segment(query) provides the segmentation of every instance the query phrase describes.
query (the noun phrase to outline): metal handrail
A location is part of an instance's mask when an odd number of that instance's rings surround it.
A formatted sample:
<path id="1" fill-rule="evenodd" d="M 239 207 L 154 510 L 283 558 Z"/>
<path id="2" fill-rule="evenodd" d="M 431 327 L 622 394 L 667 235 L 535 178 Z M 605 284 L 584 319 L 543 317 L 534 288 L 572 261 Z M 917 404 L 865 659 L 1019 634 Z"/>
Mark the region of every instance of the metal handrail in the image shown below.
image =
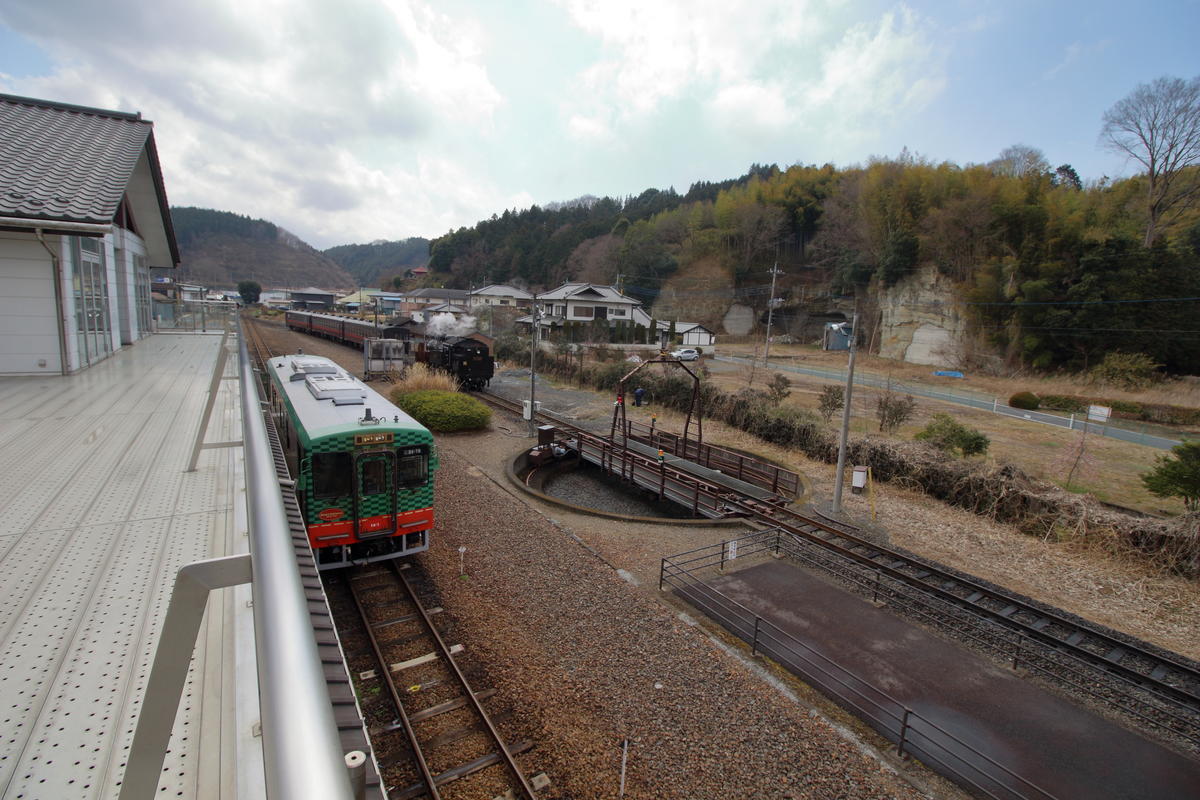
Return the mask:
<path id="1" fill-rule="evenodd" d="M 964 771 L 969 770 L 986 781 L 997 782 L 999 777 L 965 761 L 952 750 L 954 744 L 1024 786 L 1032 795 L 1011 786 L 1006 790 L 1017 797 L 1054 800 L 1055 796 L 918 713 L 869 680 L 848 670 L 789 634 L 748 607 L 705 584 L 692 571 L 724 564 L 726 548 L 731 544 L 727 541 L 687 551 L 679 556 L 692 556 L 686 569 L 674 561 L 677 556 L 662 558 L 660 568 L 660 592 L 667 585 L 697 589 L 714 604 L 725 608 L 709 608 L 723 625 L 752 645 L 753 653 L 785 652 L 807 664 L 807 678 L 817 684 L 838 684 L 836 699 L 855 710 L 870 724 L 886 736 L 898 736 L 898 753 L 903 756 L 914 751 L 925 761 L 934 762 L 966 784 L 992 798 L 999 798 L 986 785 Z M 742 540 L 761 544 L 764 534 L 776 534 L 775 550 L 779 551 L 784 536 L 778 528 L 749 535 Z M 920 737 L 924 746 L 912 742 L 915 720 L 922 722 Z M 898 731 L 876 715 L 881 714 L 899 725 Z M 947 758 L 962 762 L 962 768 L 948 763 Z M 880 699 L 870 697 L 858 687 L 868 689 Z M 749 637 L 738 629 L 753 631 Z"/>
<path id="2" fill-rule="evenodd" d="M 252 588 L 265 778 L 268 798 L 309 798 L 325 800 L 350 800 L 353 796 L 327 686 L 308 611 L 308 606 L 293 550 L 291 534 L 262 417 L 258 386 L 239 322 L 239 362 L 250 547 L 253 569 Z"/>

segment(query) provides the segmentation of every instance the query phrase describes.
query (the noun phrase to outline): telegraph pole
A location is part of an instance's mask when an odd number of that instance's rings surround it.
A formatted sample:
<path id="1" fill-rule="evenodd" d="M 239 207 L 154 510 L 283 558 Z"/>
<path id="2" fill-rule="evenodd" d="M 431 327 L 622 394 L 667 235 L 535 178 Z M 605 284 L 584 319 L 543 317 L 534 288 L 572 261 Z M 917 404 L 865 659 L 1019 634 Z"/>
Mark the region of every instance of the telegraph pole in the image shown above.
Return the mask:
<path id="1" fill-rule="evenodd" d="M 539 310 L 536 293 L 533 293 L 533 307 L 530 362 L 531 375 L 530 380 L 529 433 L 532 438 L 537 436 L 535 416 L 535 405 L 536 356 L 538 340 L 539 318 Z"/>
<path id="2" fill-rule="evenodd" d="M 766 340 L 764 352 L 764 368 L 767 364 L 771 340 L 771 330 L 773 319 L 773 310 L 775 306 L 775 288 L 777 275 L 782 274 L 778 267 L 777 259 L 771 271 L 772 279 L 768 309 L 768 318 L 766 334 Z"/>
<path id="3" fill-rule="evenodd" d="M 847 380 L 844 395 L 844 403 L 836 473 L 833 503 L 833 514 L 840 514 L 842 510 L 842 492 L 851 404 L 856 347 L 857 329 L 859 314 L 855 312 L 852 319 L 849 343 L 849 358 Z"/>

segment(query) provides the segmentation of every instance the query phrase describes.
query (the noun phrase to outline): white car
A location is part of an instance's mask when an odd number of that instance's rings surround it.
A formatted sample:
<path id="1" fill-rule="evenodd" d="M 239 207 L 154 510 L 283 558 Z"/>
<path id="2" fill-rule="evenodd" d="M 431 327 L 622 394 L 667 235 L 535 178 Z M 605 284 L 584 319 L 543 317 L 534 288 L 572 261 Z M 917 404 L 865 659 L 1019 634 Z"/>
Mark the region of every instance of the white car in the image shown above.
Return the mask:
<path id="1" fill-rule="evenodd" d="M 672 351 L 670 354 L 671 357 L 681 361 L 692 361 L 700 359 L 700 353 L 697 349 L 691 348 L 683 348 Z"/>

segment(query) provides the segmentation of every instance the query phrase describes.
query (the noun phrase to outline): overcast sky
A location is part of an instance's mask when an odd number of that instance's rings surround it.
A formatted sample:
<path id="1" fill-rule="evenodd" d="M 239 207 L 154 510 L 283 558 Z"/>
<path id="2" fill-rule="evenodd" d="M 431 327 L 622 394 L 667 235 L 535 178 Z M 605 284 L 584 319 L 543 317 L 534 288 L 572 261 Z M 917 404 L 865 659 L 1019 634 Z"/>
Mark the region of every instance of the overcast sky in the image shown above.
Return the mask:
<path id="1" fill-rule="evenodd" d="M 1139 84 L 1167 74 L 1188 79 L 1200 73 L 1200 0 L 1144 3 L 1018 0 L 891 3 L 871 0 L 509 0 L 503 2 L 376 0 L 5 0 L 0 7 L 0 92 L 142 113 L 153 121 L 170 201 L 270 219 L 316 246 L 437 235 L 508 209 L 591 194 L 619 196 L 741 175 L 751 163 L 862 163 L 873 155 L 895 156 L 903 147 L 937 161 L 986 162 L 1011 143 L 1041 148 L 1053 166 L 1070 162 L 1085 179 L 1132 174 L 1132 167 L 1098 147 L 1102 112 Z"/>

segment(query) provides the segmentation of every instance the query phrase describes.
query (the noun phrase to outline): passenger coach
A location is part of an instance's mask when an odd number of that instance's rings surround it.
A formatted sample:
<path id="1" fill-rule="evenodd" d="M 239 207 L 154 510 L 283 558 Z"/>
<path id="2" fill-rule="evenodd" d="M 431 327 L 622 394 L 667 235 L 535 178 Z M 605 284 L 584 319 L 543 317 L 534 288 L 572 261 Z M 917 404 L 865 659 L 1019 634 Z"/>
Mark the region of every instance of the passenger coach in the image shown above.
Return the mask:
<path id="1" fill-rule="evenodd" d="M 270 408 L 283 445 L 308 534 L 319 568 L 324 570 L 413 554 L 427 549 L 434 516 L 433 487 L 437 462 L 432 435 L 426 428 L 330 360 L 308 355 L 273 356 L 268 363 Z"/>

